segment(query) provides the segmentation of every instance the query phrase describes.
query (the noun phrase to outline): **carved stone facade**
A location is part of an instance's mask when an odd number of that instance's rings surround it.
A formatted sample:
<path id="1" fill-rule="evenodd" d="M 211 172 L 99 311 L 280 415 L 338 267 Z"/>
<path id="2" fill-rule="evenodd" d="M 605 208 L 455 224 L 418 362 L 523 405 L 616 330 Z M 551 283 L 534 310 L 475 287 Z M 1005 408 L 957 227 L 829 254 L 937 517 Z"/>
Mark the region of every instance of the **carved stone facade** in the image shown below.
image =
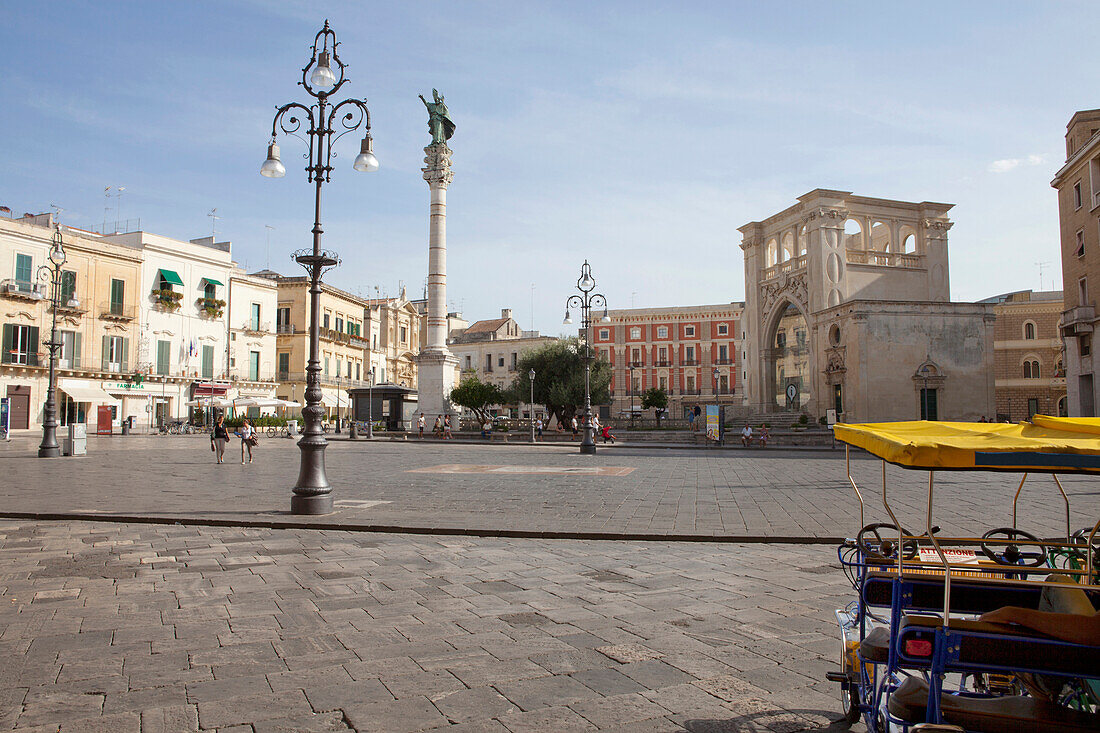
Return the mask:
<path id="1" fill-rule="evenodd" d="M 940 365 L 939 418 L 975 419 L 993 413 L 993 381 L 981 375 L 982 364 L 992 373 L 992 313 L 989 306 L 950 303 L 947 240 L 952 223 L 946 216 L 952 205 L 932 202 L 917 203 L 855 196 L 849 192 L 818 189 L 801 196 L 797 204 L 766 219 L 741 226 L 746 288 L 742 350 L 744 405 L 759 413 L 803 412 L 817 418 L 833 407 L 850 421 L 913 419 L 920 416 L 920 406 L 909 400 L 911 375 L 928 360 Z M 881 355 L 868 352 L 871 343 L 884 350 Z"/>

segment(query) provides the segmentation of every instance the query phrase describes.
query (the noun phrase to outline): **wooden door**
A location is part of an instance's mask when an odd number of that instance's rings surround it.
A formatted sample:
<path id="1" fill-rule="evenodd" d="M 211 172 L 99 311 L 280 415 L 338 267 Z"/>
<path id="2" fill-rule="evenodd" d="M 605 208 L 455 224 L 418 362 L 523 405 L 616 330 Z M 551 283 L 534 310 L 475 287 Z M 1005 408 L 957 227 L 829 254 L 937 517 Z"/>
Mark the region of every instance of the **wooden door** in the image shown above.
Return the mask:
<path id="1" fill-rule="evenodd" d="M 29 428 L 30 403 L 30 386 L 9 386 L 8 390 L 10 417 L 9 427 L 12 430 Z"/>

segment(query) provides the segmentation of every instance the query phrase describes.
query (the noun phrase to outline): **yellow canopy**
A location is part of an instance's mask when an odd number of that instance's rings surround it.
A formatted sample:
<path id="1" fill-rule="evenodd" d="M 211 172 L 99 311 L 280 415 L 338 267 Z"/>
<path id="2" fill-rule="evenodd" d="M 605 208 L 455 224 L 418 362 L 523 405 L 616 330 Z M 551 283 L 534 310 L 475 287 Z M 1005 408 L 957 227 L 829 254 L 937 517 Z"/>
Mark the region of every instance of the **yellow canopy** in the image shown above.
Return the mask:
<path id="1" fill-rule="evenodd" d="M 908 468 L 922 469 L 977 470 L 1064 473 L 1100 473 L 1100 418 L 1059 418 L 1036 415 L 1030 423 L 1010 424 L 915 421 L 907 422 L 835 425 L 835 435 L 838 440 L 863 449 L 891 463 Z"/>

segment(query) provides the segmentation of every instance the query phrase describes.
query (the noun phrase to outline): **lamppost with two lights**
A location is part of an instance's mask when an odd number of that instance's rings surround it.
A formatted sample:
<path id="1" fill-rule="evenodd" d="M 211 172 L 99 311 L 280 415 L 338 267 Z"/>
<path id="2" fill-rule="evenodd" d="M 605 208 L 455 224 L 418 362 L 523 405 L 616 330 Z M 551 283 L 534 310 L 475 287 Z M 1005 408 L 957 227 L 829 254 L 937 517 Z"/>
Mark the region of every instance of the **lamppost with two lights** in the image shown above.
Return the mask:
<path id="1" fill-rule="evenodd" d="M 606 300 L 602 294 L 592 293 L 596 283 L 591 274 L 591 268 L 587 260 L 584 260 L 576 287 L 582 294 L 569 296 L 566 302 L 564 325 L 572 324 L 570 309 L 577 308 L 581 309 L 582 327 L 585 332 L 585 400 L 582 418 L 583 435 L 579 453 L 592 455 L 596 453 L 591 415 L 590 375 L 591 371 L 591 323 L 590 312 L 592 307 L 604 307 L 601 322 L 610 322 Z"/>
<path id="2" fill-rule="evenodd" d="M 50 303 L 52 315 L 50 338 L 45 344 L 49 350 L 49 361 L 47 398 L 44 407 L 43 436 L 38 452 L 40 458 L 60 457 L 60 449 L 57 439 L 56 365 L 59 351 L 62 345 L 58 340 L 57 327 L 57 312 L 61 305 L 63 272 L 62 268 L 66 261 L 61 232 L 59 224 L 55 230 L 53 242 L 49 255 L 49 264 L 40 266 L 38 272 L 38 278 L 50 286 Z M 79 305 L 73 292 L 65 304 L 68 308 L 75 308 Z"/>
<path id="3" fill-rule="evenodd" d="M 372 365 L 369 371 L 368 396 L 368 415 L 367 438 L 370 439 L 373 437 L 373 421 L 372 417 L 373 401 L 373 388 L 375 381 L 375 367 Z"/>
<path id="4" fill-rule="evenodd" d="M 530 369 L 528 374 L 530 382 L 530 421 L 531 443 L 535 443 L 535 409 L 533 391 L 536 373 L 534 369 Z"/>
<path id="5" fill-rule="evenodd" d="M 633 364 L 628 364 L 628 377 L 629 383 L 628 388 L 631 398 L 631 408 L 630 421 L 631 429 L 634 429 L 635 411 L 634 405 L 635 389 L 633 375 L 634 368 Z"/>
<path id="6" fill-rule="evenodd" d="M 308 106 L 294 101 L 278 108 L 274 117 L 267 159 L 259 170 L 265 177 L 278 178 L 286 175 L 276 138 L 278 131 L 295 136 L 307 122 L 307 180 L 315 185 L 314 218 L 312 248 L 295 251 L 294 259 L 305 268 L 310 280 L 309 358 L 306 369 L 305 406 L 302 411 L 305 425 L 302 439 L 298 442 L 301 452 L 299 476 L 293 490 L 291 509 L 293 514 L 324 514 L 333 511 L 332 487 L 327 479 L 324 456 L 327 445 L 322 426 L 324 411 L 320 376 L 319 339 L 321 280 L 323 273 L 339 265 L 339 259 L 335 252 L 321 250 L 321 184 L 329 182 L 333 155 L 332 145 L 341 137 L 363 125 L 365 131 L 360 152 L 353 161 L 353 169 L 362 172 L 377 171 L 379 164 L 373 153 L 369 111 L 364 100 L 349 98 L 336 103 L 329 103 L 329 97 L 347 82 L 344 63 L 338 57 L 338 42 L 326 19 L 323 29 L 315 36 L 311 58 L 302 71 L 302 79 L 299 83 L 316 102 Z"/>

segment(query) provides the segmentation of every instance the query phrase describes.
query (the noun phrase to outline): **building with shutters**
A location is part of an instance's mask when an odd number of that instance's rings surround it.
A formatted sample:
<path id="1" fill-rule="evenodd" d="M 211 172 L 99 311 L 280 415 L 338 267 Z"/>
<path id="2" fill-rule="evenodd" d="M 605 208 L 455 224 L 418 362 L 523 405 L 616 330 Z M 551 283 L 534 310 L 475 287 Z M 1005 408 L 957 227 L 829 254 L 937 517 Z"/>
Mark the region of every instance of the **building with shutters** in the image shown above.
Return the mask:
<path id="1" fill-rule="evenodd" d="M 116 431 L 128 408 L 125 398 L 132 386 L 139 327 L 137 302 L 141 283 L 141 253 L 103 240 L 99 235 L 64 226 L 60 227 L 67 259 L 63 266 L 62 305 L 57 316 L 59 338 L 62 344 L 58 365 L 59 423 L 84 422 L 96 425 L 100 406 L 106 408 Z M 50 332 L 49 286 L 39 278 L 39 268 L 47 263 L 56 228 L 52 214 L 26 215 L 17 219 L 0 218 L 0 319 L 3 333 L 0 357 L 0 395 L 10 399 L 12 430 L 40 429 L 48 384 L 49 353 L 45 344 Z"/>

